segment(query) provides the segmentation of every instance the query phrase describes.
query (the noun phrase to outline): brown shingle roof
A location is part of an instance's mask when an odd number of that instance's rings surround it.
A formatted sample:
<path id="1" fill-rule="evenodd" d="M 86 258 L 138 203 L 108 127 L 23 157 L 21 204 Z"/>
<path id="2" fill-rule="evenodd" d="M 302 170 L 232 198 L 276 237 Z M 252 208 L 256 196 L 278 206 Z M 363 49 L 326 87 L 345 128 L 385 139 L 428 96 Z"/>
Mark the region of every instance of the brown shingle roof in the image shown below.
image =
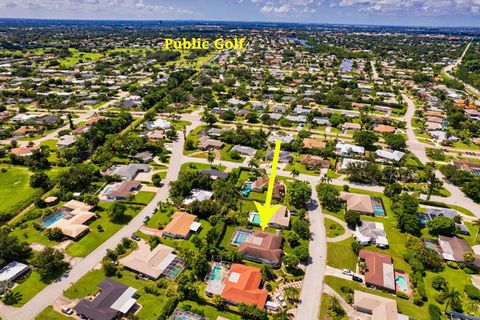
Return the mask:
<path id="1" fill-rule="evenodd" d="M 376 252 L 366 250 L 362 249 L 359 253 L 359 258 L 365 261 L 366 265 L 365 280 L 366 283 L 385 288 L 395 290 L 394 276 L 393 271 L 393 262 L 391 256 Z"/>
<path id="2" fill-rule="evenodd" d="M 282 251 L 281 246 L 283 239 L 282 235 L 263 232 L 256 232 L 248 237 L 246 241 L 240 244 L 238 251 L 247 257 L 258 260 L 271 263 L 276 264 L 280 263 Z"/>

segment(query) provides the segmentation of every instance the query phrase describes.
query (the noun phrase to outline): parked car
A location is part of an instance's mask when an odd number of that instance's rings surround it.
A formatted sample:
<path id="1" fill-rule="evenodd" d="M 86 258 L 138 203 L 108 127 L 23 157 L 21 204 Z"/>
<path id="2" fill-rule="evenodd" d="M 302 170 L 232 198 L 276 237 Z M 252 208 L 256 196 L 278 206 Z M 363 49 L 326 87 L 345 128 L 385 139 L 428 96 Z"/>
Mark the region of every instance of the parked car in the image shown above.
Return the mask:
<path id="1" fill-rule="evenodd" d="M 141 239 L 138 235 L 134 234 L 133 235 L 132 233 L 131 238 L 136 241 L 140 241 Z"/>
<path id="2" fill-rule="evenodd" d="M 363 283 L 363 279 L 362 278 L 357 276 L 353 274 L 352 276 L 352 280 L 358 282 Z"/>
<path id="3" fill-rule="evenodd" d="M 285 301 L 282 295 L 280 294 L 278 294 L 275 296 L 279 303 L 282 308 L 286 308 L 287 306 Z"/>
<path id="4" fill-rule="evenodd" d="M 74 309 L 67 307 L 65 307 L 61 309 L 62 313 L 69 315 L 72 315 L 74 311 L 72 310 Z"/>
<path id="5" fill-rule="evenodd" d="M 148 222 L 150 220 L 150 216 L 145 216 L 144 221 L 144 223 Z"/>
<path id="6" fill-rule="evenodd" d="M 353 276 L 353 272 L 351 270 L 347 269 L 342 269 L 342 274 L 350 276 Z"/>

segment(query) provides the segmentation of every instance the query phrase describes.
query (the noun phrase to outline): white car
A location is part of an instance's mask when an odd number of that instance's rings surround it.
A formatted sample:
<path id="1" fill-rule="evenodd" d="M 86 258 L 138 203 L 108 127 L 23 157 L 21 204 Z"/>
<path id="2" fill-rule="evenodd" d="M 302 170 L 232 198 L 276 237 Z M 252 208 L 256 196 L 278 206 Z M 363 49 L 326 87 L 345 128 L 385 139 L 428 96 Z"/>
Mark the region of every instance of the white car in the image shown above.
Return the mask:
<path id="1" fill-rule="evenodd" d="M 342 269 L 342 274 L 350 276 L 354 275 L 353 274 L 353 272 L 351 270 L 347 269 Z"/>
<path id="2" fill-rule="evenodd" d="M 69 315 L 72 315 L 73 313 L 73 309 L 68 307 L 65 307 L 61 309 L 62 313 Z"/>

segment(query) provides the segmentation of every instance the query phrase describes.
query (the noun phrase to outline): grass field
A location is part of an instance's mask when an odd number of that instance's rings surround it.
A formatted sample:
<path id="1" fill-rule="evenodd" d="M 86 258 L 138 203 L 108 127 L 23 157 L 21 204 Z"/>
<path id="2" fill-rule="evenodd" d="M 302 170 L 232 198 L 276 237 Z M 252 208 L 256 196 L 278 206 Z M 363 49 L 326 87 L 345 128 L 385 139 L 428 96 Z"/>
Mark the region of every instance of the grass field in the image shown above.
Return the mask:
<path id="1" fill-rule="evenodd" d="M 147 204 L 154 198 L 156 193 L 155 192 L 147 191 L 139 191 L 135 196 L 133 200 L 133 202 L 141 203 L 146 205 Z"/>
<path id="2" fill-rule="evenodd" d="M 340 269 L 347 268 L 345 269 L 355 270 L 358 257 L 354 254 L 351 247 L 351 243 L 354 241 L 353 238 L 349 238 L 340 242 L 327 242 L 327 265 Z"/>
<path id="3" fill-rule="evenodd" d="M 19 302 L 13 306 L 19 307 L 22 306 L 26 303 L 32 298 L 39 292 L 45 288 L 48 285 L 40 280 L 40 274 L 34 271 L 33 271 L 27 279 L 12 290 L 15 293 L 21 293 L 21 298 Z"/>
<path id="4" fill-rule="evenodd" d="M 36 320 L 70 320 L 73 318 L 64 315 L 54 310 L 52 306 L 50 306 L 45 309 L 39 314 L 37 316 L 35 319 Z"/>
<path id="5" fill-rule="evenodd" d="M 345 232 L 345 230 L 342 225 L 330 219 L 326 218 L 325 219 L 325 226 L 327 233 L 327 237 L 329 238 L 333 238 L 344 234 Z"/>
<path id="6" fill-rule="evenodd" d="M 134 205 L 134 206 L 129 205 L 126 214 L 125 224 L 111 222 L 109 216 L 108 218 L 107 210 L 113 203 L 100 203 L 99 206 L 105 210 L 99 213 L 101 217 L 90 224 L 90 232 L 79 240 L 68 245 L 65 251 L 71 256 L 80 257 L 85 257 L 101 244 L 113 235 L 125 225 L 129 221 L 140 212 L 141 208 L 142 207 Z M 96 227 L 101 225 L 104 231 L 99 231 Z"/>
<path id="7" fill-rule="evenodd" d="M 40 189 L 34 189 L 29 186 L 29 179 L 31 174 L 27 168 L 16 166 L 12 166 L 0 165 L 0 170 L 5 169 L 7 172 L 0 172 L 0 212 L 5 213 L 15 213 L 26 205 L 32 197 L 40 195 L 42 193 Z"/>

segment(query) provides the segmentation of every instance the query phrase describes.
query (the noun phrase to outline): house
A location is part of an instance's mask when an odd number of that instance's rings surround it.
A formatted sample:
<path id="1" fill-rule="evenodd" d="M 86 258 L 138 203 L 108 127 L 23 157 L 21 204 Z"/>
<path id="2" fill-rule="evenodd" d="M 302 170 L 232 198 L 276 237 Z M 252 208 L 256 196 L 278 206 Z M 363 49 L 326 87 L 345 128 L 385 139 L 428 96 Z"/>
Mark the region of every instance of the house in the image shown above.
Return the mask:
<path id="1" fill-rule="evenodd" d="M 103 116 L 96 116 L 92 117 L 85 122 L 86 127 L 87 126 L 91 126 L 101 120 L 105 119 L 105 117 Z"/>
<path id="2" fill-rule="evenodd" d="M 176 308 L 175 310 L 169 319 L 170 320 L 183 320 L 187 319 L 190 320 L 208 320 L 208 318 L 198 314 L 194 313 L 193 312 L 184 310 L 185 309 Z M 218 317 L 217 320 L 221 318 L 222 317 Z"/>
<path id="3" fill-rule="evenodd" d="M 282 143 L 287 144 L 291 143 L 294 139 L 294 137 L 289 135 L 279 135 L 273 134 L 266 140 L 270 143 L 276 143 L 277 140 L 280 140 Z"/>
<path id="4" fill-rule="evenodd" d="M 144 163 L 148 163 L 152 161 L 153 161 L 154 157 L 153 153 L 150 151 L 142 151 L 144 152 L 140 152 L 133 156 L 133 158 L 140 161 Z"/>
<path id="5" fill-rule="evenodd" d="M 328 126 L 330 125 L 330 121 L 326 118 L 315 117 L 313 120 L 313 122 L 320 126 Z"/>
<path id="6" fill-rule="evenodd" d="M 375 288 L 386 290 L 391 292 L 395 292 L 395 283 L 393 263 L 391 256 L 384 254 L 367 250 L 362 248 L 359 253 L 359 258 L 364 262 L 366 266 L 365 275 L 365 284 L 368 286 L 377 287 Z"/>
<path id="7" fill-rule="evenodd" d="M 35 146 L 34 145 L 30 146 L 23 146 L 16 148 L 11 149 L 10 152 L 14 155 L 19 157 L 30 156 L 36 151 L 40 150 L 39 146 Z"/>
<path id="8" fill-rule="evenodd" d="M 206 133 L 208 136 L 213 137 L 219 137 L 223 135 L 228 130 L 224 128 L 210 128 Z"/>
<path id="9" fill-rule="evenodd" d="M 205 136 L 204 136 L 199 139 L 198 148 L 201 150 L 206 150 L 219 149 L 223 148 L 224 144 L 222 141 L 214 139 L 210 139 L 209 137 Z"/>
<path id="10" fill-rule="evenodd" d="M 118 182 L 111 183 L 105 187 L 105 188 L 99 196 L 100 200 L 126 200 L 132 197 L 134 192 L 139 191 L 141 187 L 141 183 L 139 181 L 131 180 L 126 181 Z"/>
<path id="11" fill-rule="evenodd" d="M 280 150 L 279 157 L 279 162 L 282 163 L 290 163 L 293 159 L 293 157 L 291 153 L 283 150 Z M 268 154 L 267 152 L 266 158 L 269 160 L 273 160 L 274 152 L 274 150 L 271 150 Z"/>
<path id="12" fill-rule="evenodd" d="M 158 244 L 155 248 L 151 249 L 149 244 L 146 241 L 142 240 L 137 242 L 138 248 L 127 256 L 119 260 L 119 262 L 128 269 L 137 273 L 144 275 L 153 280 L 156 280 L 162 276 L 173 278 L 180 274 L 184 267 L 184 262 L 174 254 L 174 249 L 162 244 Z"/>
<path id="13" fill-rule="evenodd" d="M 276 212 L 270 220 L 268 224 L 268 227 L 276 229 L 288 229 L 290 225 L 290 213 L 288 209 L 284 206 L 282 205 Z"/>
<path id="14" fill-rule="evenodd" d="M 185 198 L 183 202 L 184 205 L 187 205 L 192 203 L 193 202 L 198 201 L 202 202 L 201 201 L 209 200 L 213 195 L 213 192 L 205 190 L 197 189 L 192 189 L 191 191 L 191 195 Z"/>
<path id="15" fill-rule="evenodd" d="M 88 223 L 97 217 L 92 211 L 93 207 L 77 200 L 70 200 L 61 207 L 57 209 L 55 213 L 49 215 L 41 220 L 40 224 L 47 229 L 58 228 L 62 231 L 63 235 L 71 239 L 76 240 L 89 231 Z"/>
<path id="16" fill-rule="evenodd" d="M 90 127 L 86 126 L 79 126 L 72 131 L 71 132 L 72 135 L 81 135 L 89 131 L 90 129 Z"/>
<path id="17" fill-rule="evenodd" d="M 40 131 L 37 128 L 29 126 L 21 126 L 21 127 L 14 131 L 13 133 L 13 137 L 20 137 L 28 135 L 32 133 L 33 134 L 37 133 Z"/>
<path id="18" fill-rule="evenodd" d="M 157 119 L 153 121 L 147 121 L 144 125 L 144 127 L 148 130 L 156 130 L 158 129 L 166 131 L 171 129 L 172 127 L 172 125 L 168 121 L 161 119 Z"/>
<path id="19" fill-rule="evenodd" d="M 262 276 L 259 268 L 234 263 L 230 268 L 228 277 L 225 282 L 221 295 L 225 300 L 232 304 L 236 305 L 241 303 L 249 305 L 253 304 L 263 311 L 268 297 L 268 292 L 265 290 L 259 289 L 262 281 Z"/>
<path id="20" fill-rule="evenodd" d="M 365 152 L 365 148 L 363 147 L 345 143 L 339 142 L 338 142 L 335 147 L 335 153 L 343 157 L 351 155 L 356 155 L 363 156 Z"/>
<path id="21" fill-rule="evenodd" d="M 326 143 L 323 141 L 321 141 L 309 138 L 304 138 L 302 142 L 304 148 L 309 149 L 315 149 L 320 150 L 318 149 L 323 149 L 326 147 Z"/>
<path id="22" fill-rule="evenodd" d="M 155 141 L 159 141 L 165 138 L 166 136 L 165 132 L 164 132 L 160 130 L 152 130 L 154 131 L 149 131 L 146 135 L 150 140 Z"/>
<path id="23" fill-rule="evenodd" d="M 340 192 L 340 199 L 346 202 L 348 211 L 355 211 L 364 214 L 368 215 L 372 215 L 375 213 L 374 210 L 370 195 L 352 193 L 344 192 Z"/>
<path id="24" fill-rule="evenodd" d="M 65 135 L 59 137 L 59 141 L 57 142 L 57 146 L 61 149 L 72 146 L 76 141 L 76 137 L 73 135 Z"/>
<path id="25" fill-rule="evenodd" d="M 185 212 L 175 212 L 172 217 L 170 222 L 163 230 L 163 236 L 178 239 L 187 239 L 193 231 L 195 233 L 199 231 L 201 227 L 201 223 L 197 222 L 197 216 L 189 214 Z"/>
<path id="26" fill-rule="evenodd" d="M 370 244 L 370 243 L 375 245 L 380 248 L 388 248 L 388 242 L 384 228 L 384 224 L 377 222 L 365 221 L 361 221 L 361 226 L 356 226 L 356 230 L 354 231 L 353 236 L 359 243 L 365 246 Z"/>
<path id="27" fill-rule="evenodd" d="M 259 261 L 266 264 L 278 265 L 281 261 L 282 250 L 281 247 L 283 238 L 280 234 L 276 234 L 265 232 L 253 232 L 252 234 L 248 235 L 244 241 L 239 245 L 238 250 L 245 258 L 250 259 L 255 261 Z"/>
<path id="28" fill-rule="evenodd" d="M 286 111 L 286 107 L 285 107 L 281 105 L 275 105 L 271 108 L 271 112 L 276 113 L 282 114 L 283 113 Z"/>
<path id="29" fill-rule="evenodd" d="M 73 308 L 80 317 L 93 320 L 112 320 L 121 318 L 137 307 L 136 299 L 134 297 L 137 291 L 136 289 L 115 281 L 109 278 L 105 278 L 98 286 L 100 293 L 95 296 L 92 300 L 86 299 L 80 300 Z"/>
<path id="30" fill-rule="evenodd" d="M 343 130 L 361 130 L 361 125 L 357 123 L 353 123 L 347 122 L 343 124 L 342 127 Z"/>
<path id="31" fill-rule="evenodd" d="M 456 160 L 454 161 L 453 162 L 454 166 L 460 169 L 464 170 L 469 171 L 475 175 L 480 175 L 480 163 L 470 161 L 466 160 Z"/>
<path id="32" fill-rule="evenodd" d="M 260 177 L 252 183 L 251 191 L 256 192 L 263 192 L 264 190 L 268 185 L 269 181 L 269 177 Z M 274 189 L 272 194 L 272 198 L 275 199 L 280 199 L 281 195 L 285 193 L 285 185 L 279 180 L 275 179 L 274 185 Z"/>
<path id="33" fill-rule="evenodd" d="M 231 148 L 231 151 L 235 150 L 236 151 L 243 155 L 252 157 L 256 154 L 257 150 L 253 148 L 245 146 L 237 145 L 236 145 Z"/>
<path id="34" fill-rule="evenodd" d="M 120 176 L 123 180 L 130 180 L 134 179 L 139 172 L 148 172 L 152 169 L 151 168 L 148 164 L 133 163 L 127 165 L 115 166 L 111 168 L 107 171 L 107 174 L 112 175 L 116 175 Z"/>
<path id="35" fill-rule="evenodd" d="M 465 262 L 464 254 L 469 253 L 474 253 L 475 259 L 471 264 L 480 269 L 480 256 L 475 254 L 472 250 L 468 244 L 465 239 L 458 237 L 448 237 L 440 235 L 438 241 L 442 252 L 442 256 L 445 260 L 450 261 L 461 262 Z"/>
<path id="36" fill-rule="evenodd" d="M 392 126 L 388 125 L 387 125 L 382 124 L 378 125 L 374 128 L 374 132 L 379 133 L 394 133 L 396 130 L 396 128 Z"/>
<path id="37" fill-rule="evenodd" d="M 285 118 L 285 119 L 293 122 L 302 123 L 306 123 L 307 121 L 307 120 L 306 116 L 300 115 L 287 115 Z"/>
<path id="38" fill-rule="evenodd" d="M 391 299 L 361 291 L 355 290 L 354 293 L 354 307 L 356 311 L 370 315 L 369 319 L 374 320 L 408 320 L 409 317 L 399 314 L 397 310 L 397 303 L 395 299 Z"/>
<path id="39" fill-rule="evenodd" d="M 309 155 L 305 155 L 301 158 L 300 162 L 306 166 L 309 167 L 319 167 L 324 169 L 328 169 L 330 166 L 330 161 L 326 160 L 321 157 Z"/>
<path id="40" fill-rule="evenodd" d="M 217 171 L 219 170 L 211 169 L 206 169 L 202 170 L 199 170 L 199 172 L 208 176 L 209 176 L 209 178 L 213 180 L 220 179 L 227 179 L 229 175 L 228 173 Z"/>
<path id="41" fill-rule="evenodd" d="M 394 150 L 396 151 L 388 150 L 382 150 L 378 149 L 375 153 L 377 157 L 381 158 L 385 160 L 398 162 L 399 161 L 405 156 L 405 153 L 400 151 Z"/>
<path id="42" fill-rule="evenodd" d="M 12 261 L 0 269 L 0 283 L 6 282 L 11 283 L 13 282 L 24 274 L 30 270 L 29 266 L 23 263 L 15 261 Z"/>

